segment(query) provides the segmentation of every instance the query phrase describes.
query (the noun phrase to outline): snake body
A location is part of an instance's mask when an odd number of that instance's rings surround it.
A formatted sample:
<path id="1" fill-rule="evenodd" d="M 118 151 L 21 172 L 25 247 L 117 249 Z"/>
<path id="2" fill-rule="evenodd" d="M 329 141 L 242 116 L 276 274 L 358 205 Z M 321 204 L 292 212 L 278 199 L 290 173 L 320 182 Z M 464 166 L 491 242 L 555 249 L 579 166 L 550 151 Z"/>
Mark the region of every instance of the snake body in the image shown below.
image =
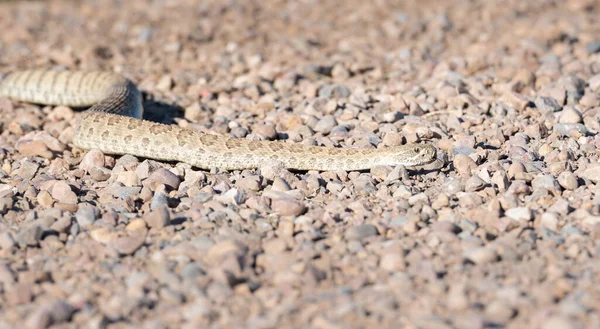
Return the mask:
<path id="1" fill-rule="evenodd" d="M 127 154 L 159 160 L 186 162 L 196 167 L 206 169 L 216 168 L 230 170 L 257 168 L 270 161 L 280 162 L 288 169 L 333 171 L 340 170 L 363 170 L 379 165 L 400 165 L 411 166 L 428 164 L 436 160 L 436 148 L 427 144 L 413 144 L 377 149 L 336 148 L 313 146 L 277 141 L 257 141 L 217 136 L 171 125 L 166 125 L 141 119 L 143 111 L 140 94 L 134 83 L 118 74 L 110 72 L 57 71 L 51 70 L 27 70 L 8 74 L 0 83 L 0 94 L 16 100 L 49 105 L 61 105 L 90 108 L 80 115 L 72 144 L 83 149 L 98 149 L 109 154 Z"/>

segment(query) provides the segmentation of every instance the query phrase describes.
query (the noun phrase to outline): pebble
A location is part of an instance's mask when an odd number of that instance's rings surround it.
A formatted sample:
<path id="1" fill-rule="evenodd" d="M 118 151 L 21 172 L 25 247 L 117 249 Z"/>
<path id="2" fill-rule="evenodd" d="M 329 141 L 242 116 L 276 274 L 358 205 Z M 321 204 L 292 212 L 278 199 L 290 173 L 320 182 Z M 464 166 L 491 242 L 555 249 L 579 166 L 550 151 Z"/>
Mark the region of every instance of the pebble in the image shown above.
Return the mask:
<path id="1" fill-rule="evenodd" d="M 151 202 L 150 208 L 153 210 L 157 209 L 161 207 L 166 206 L 168 207 L 168 199 L 166 195 L 164 193 L 160 192 L 155 192 Z"/>
<path id="2" fill-rule="evenodd" d="M 337 84 L 327 84 L 322 86 L 319 90 L 319 96 L 327 98 L 346 98 L 350 96 L 351 92 L 349 88 L 343 85 Z"/>
<path id="3" fill-rule="evenodd" d="M 109 179 L 111 175 L 111 171 L 107 168 L 101 167 L 92 167 L 89 171 L 91 178 L 98 182 L 105 181 Z"/>
<path id="4" fill-rule="evenodd" d="M 110 245 L 121 255 L 130 255 L 132 254 L 144 245 L 146 239 L 145 234 L 135 234 L 130 236 L 123 236 L 113 239 L 109 241 Z"/>
<path id="5" fill-rule="evenodd" d="M 53 154 L 43 142 L 39 141 L 31 140 L 31 141 L 20 143 L 18 144 L 17 149 L 21 155 L 31 157 L 35 156 L 39 156 L 43 158 L 49 159 L 53 158 Z"/>
<path id="6" fill-rule="evenodd" d="M 277 139 L 278 135 L 275 126 L 274 126 L 270 124 L 260 124 L 262 125 L 257 125 L 253 127 L 253 132 L 261 136 L 265 137 L 265 139 L 269 140 L 273 140 Z"/>
<path id="7" fill-rule="evenodd" d="M 553 315 L 544 320 L 540 328 L 543 329 L 579 329 L 583 327 L 576 324 L 572 319 L 565 315 Z"/>
<path id="8" fill-rule="evenodd" d="M 513 178 L 522 173 L 526 173 L 527 171 L 524 165 L 520 162 L 513 162 L 510 166 L 508 170 L 508 176 L 511 178 Z"/>
<path id="9" fill-rule="evenodd" d="M 406 265 L 405 260 L 403 255 L 399 253 L 387 253 L 382 256 L 380 260 L 379 265 L 383 270 L 394 273 L 400 271 L 406 270 Z"/>
<path id="10" fill-rule="evenodd" d="M 506 213 L 505 211 L 506 216 L 514 220 L 519 221 L 529 221 L 533 219 L 533 215 L 532 210 L 527 207 L 516 207 L 506 210 Z"/>
<path id="11" fill-rule="evenodd" d="M 480 177 L 476 176 L 472 176 L 467 179 L 467 180 L 465 184 L 465 191 L 470 192 L 480 191 L 481 190 L 487 185 L 485 181 L 483 181 Z"/>
<path id="12" fill-rule="evenodd" d="M 161 229 L 168 225 L 170 221 L 170 213 L 168 207 L 162 206 L 152 211 L 144 216 L 144 219 L 148 226 L 152 228 Z"/>
<path id="13" fill-rule="evenodd" d="M 92 149 L 86 153 L 79 165 L 79 168 L 88 172 L 95 167 L 105 167 L 105 154 L 101 151 L 96 149 Z"/>
<path id="14" fill-rule="evenodd" d="M 109 229 L 105 228 L 100 228 L 93 230 L 90 232 L 90 236 L 96 241 L 103 244 L 107 245 L 114 239 L 114 235 L 113 234 Z"/>
<path id="15" fill-rule="evenodd" d="M 600 41 L 593 41 L 584 46 L 588 53 L 592 54 L 600 52 Z"/>
<path id="16" fill-rule="evenodd" d="M 476 168 L 477 168 L 477 165 L 473 159 L 472 159 L 468 156 L 461 154 L 457 154 L 459 155 L 455 155 L 453 162 L 454 166 L 456 170 L 460 175 L 469 176 L 470 176 L 472 171 Z"/>
<path id="17" fill-rule="evenodd" d="M 279 191 L 284 192 L 289 191 L 291 190 L 291 186 L 283 179 L 279 177 L 277 177 L 273 180 L 272 189 L 275 191 Z"/>
<path id="18" fill-rule="evenodd" d="M 240 204 L 244 203 L 245 199 L 245 195 L 244 194 L 241 190 L 235 188 L 231 188 L 233 189 L 230 189 L 226 192 L 222 194 L 215 196 L 214 199 L 221 202 L 235 204 L 239 205 Z"/>
<path id="19" fill-rule="evenodd" d="M 87 228 L 93 225 L 100 213 L 99 209 L 93 206 L 87 205 L 79 206 L 78 210 L 76 211 L 75 216 L 77 222 L 81 228 Z"/>
<path id="20" fill-rule="evenodd" d="M 600 164 L 593 164 L 595 165 L 591 165 L 588 167 L 582 172 L 580 177 L 591 181 L 594 183 L 599 183 L 600 181 Z"/>
<path id="21" fill-rule="evenodd" d="M 43 233 L 43 228 L 39 225 L 27 225 L 21 227 L 18 232 L 15 238 L 16 242 L 23 248 L 28 247 L 34 247 L 38 246 Z"/>
<path id="22" fill-rule="evenodd" d="M 356 225 L 350 228 L 345 232 L 344 237 L 347 240 L 361 240 L 368 237 L 378 235 L 378 230 L 374 225 L 368 224 L 359 224 L 361 225 Z"/>
<path id="23" fill-rule="evenodd" d="M 61 203 L 68 204 L 77 204 L 78 200 L 77 196 L 72 190 L 70 186 L 67 182 L 63 181 L 56 181 L 52 188 L 51 195 L 54 199 Z"/>
<path id="24" fill-rule="evenodd" d="M 572 106 L 565 106 L 563 110 L 560 115 L 560 118 L 559 122 L 561 123 L 574 124 L 581 123 L 583 122 L 583 118 L 582 114 L 579 110 Z"/>
<path id="25" fill-rule="evenodd" d="M 49 192 L 45 191 L 40 191 L 36 197 L 37 200 L 40 205 L 44 207 L 47 207 L 53 204 L 53 199 Z"/>
<path id="26" fill-rule="evenodd" d="M 126 231 L 130 231 L 131 232 L 140 230 L 140 232 L 145 232 L 147 229 L 147 222 L 142 219 L 137 218 L 130 220 L 130 221 L 125 228 Z"/>
<path id="27" fill-rule="evenodd" d="M 549 175 L 539 175 L 531 181 L 531 185 L 534 190 L 541 189 L 545 189 L 553 191 L 560 191 L 561 189 L 560 185 L 558 183 L 553 176 Z"/>
<path id="28" fill-rule="evenodd" d="M 551 212 L 546 212 L 541 215 L 540 219 L 540 223 L 542 227 L 544 227 L 553 231 L 558 231 L 558 227 L 559 219 L 557 215 L 555 213 Z"/>
<path id="29" fill-rule="evenodd" d="M 569 171 L 565 171 L 560 173 L 557 179 L 560 186 L 565 189 L 568 190 L 575 190 L 579 185 L 578 179 L 575 174 Z"/>
<path id="30" fill-rule="evenodd" d="M 580 123 L 557 123 L 556 125 L 555 123 L 553 130 L 557 132 L 560 136 L 566 137 L 570 137 L 571 131 L 579 132 L 578 133 L 583 135 L 587 134 L 588 130 L 587 130 L 586 126 Z"/>
<path id="31" fill-rule="evenodd" d="M 542 113 L 551 113 L 560 111 L 562 108 L 554 98 L 548 97 L 539 96 L 535 99 L 534 103 L 537 109 Z"/>
<path id="32" fill-rule="evenodd" d="M 513 317 L 515 313 L 513 309 L 508 306 L 505 302 L 497 300 L 490 302 L 486 307 L 484 312 L 486 317 L 490 322 L 502 324 L 507 322 Z"/>
<path id="33" fill-rule="evenodd" d="M 335 117 L 331 116 L 332 115 L 327 115 L 320 119 L 314 127 L 314 131 L 320 132 L 324 134 L 330 134 L 332 130 L 337 124 Z"/>
<path id="34" fill-rule="evenodd" d="M 475 247 L 467 250 L 463 253 L 464 258 L 465 258 L 472 262 L 476 264 L 484 264 L 496 261 L 498 257 L 496 251 L 488 247 Z"/>
<path id="35" fill-rule="evenodd" d="M 240 179 L 236 182 L 236 186 L 241 189 L 247 191 L 259 191 L 261 188 L 260 181 L 260 177 L 258 176 L 252 176 L 248 177 L 245 177 Z"/>
<path id="36" fill-rule="evenodd" d="M 282 216 L 299 216 L 305 213 L 307 209 L 303 202 L 299 200 L 287 197 L 289 198 L 280 198 L 272 199 L 271 206 L 272 210 Z"/>
<path id="37" fill-rule="evenodd" d="M 135 171 L 125 171 L 117 174 L 117 176 L 116 181 L 122 183 L 124 186 L 129 187 L 141 186 L 142 184 L 141 179 L 140 179 Z"/>
<path id="38" fill-rule="evenodd" d="M 164 168 L 161 168 L 156 170 L 143 182 L 143 186 L 151 188 L 153 191 L 160 183 L 174 190 L 178 189 L 181 182 L 180 178 L 169 170 Z"/>
<path id="39" fill-rule="evenodd" d="M 25 328 L 32 329 L 43 329 L 48 328 L 52 325 L 53 326 L 58 325 L 69 320 L 75 311 L 75 308 L 65 301 L 60 300 L 48 303 L 42 305 L 28 315 L 24 324 Z"/>

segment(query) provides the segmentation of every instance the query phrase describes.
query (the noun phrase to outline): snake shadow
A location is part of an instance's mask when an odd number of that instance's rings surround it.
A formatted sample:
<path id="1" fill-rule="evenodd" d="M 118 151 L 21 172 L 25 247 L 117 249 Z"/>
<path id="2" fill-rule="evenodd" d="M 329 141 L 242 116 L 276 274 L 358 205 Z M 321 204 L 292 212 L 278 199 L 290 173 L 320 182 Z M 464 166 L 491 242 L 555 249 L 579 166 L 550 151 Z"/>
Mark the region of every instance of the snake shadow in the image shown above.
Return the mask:
<path id="1" fill-rule="evenodd" d="M 155 99 L 150 95 L 142 91 L 142 103 L 144 110 L 143 119 L 154 122 L 166 124 L 175 124 L 175 119 L 184 117 L 184 108 L 180 106 L 173 104 L 167 103 L 163 101 Z"/>

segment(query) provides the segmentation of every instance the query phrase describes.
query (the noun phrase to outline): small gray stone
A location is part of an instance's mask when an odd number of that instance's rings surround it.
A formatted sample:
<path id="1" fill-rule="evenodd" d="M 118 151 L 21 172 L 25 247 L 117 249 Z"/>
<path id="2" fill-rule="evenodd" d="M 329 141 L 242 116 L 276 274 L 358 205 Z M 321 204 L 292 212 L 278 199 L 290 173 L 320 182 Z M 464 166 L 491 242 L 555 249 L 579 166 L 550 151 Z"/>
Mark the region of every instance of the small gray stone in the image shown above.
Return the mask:
<path id="1" fill-rule="evenodd" d="M 566 137 L 570 136 L 570 130 L 574 130 L 584 135 L 587 134 L 588 130 L 587 130 L 586 126 L 580 123 L 558 123 L 554 125 L 553 130 L 559 133 L 561 136 Z"/>
<path id="2" fill-rule="evenodd" d="M 465 146 L 457 146 L 452 149 L 452 153 L 455 155 L 461 154 L 462 155 L 467 155 L 467 156 L 477 151 L 473 147 Z"/>
<path id="3" fill-rule="evenodd" d="M 314 127 L 314 131 L 320 132 L 324 134 L 329 134 L 332 130 L 337 124 L 335 117 L 331 115 L 327 115 L 320 119 Z"/>
<path id="4" fill-rule="evenodd" d="M 163 193 L 159 191 L 160 192 L 155 192 L 151 202 L 151 209 L 154 210 L 164 206 L 168 206 L 168 197 Z"/>
<path id="5" fill-rule="evenodd" d="M 579 185 L 577 177 L 572 172 L 568 171 L 563 171 L 565 172 L 560 173 L 557 180 L 561 187 L 568 190 L 572 190 L 576 189 Z"/>
<path id="6" fill-rule="evenodd" d="M 350 96 L 351 92 L 349 88 L 343 85 L 337 84 L 327 84 L 322 86 L 319 90 L 319 96 L 329 98 L 346 98 Z"/>
<path id="7" fill-rule="evenodd" d="M 561 229 L 561 233 L 565 235 L 582 235 L 584 232 L 579 228 L 575 226 L 571 225 L 566 225 Z"/>
<path id="8" fill-rule="evenodd" d="M 241 204 L 245 201 L 245 197 L 244 192 L 236 188 L 232 188 L 222 194 L 214 196 L 214 199 L 221 202 L 235 204 Z"/>
<path id="9" fill-rule="evenodd" d="M 183 279 L 195 280 L 198 277 L 206 274 L 206 273 L 199 264 L 195 263 L 186 263 L 181 269 L 180 274 Z"/>
<path id="10" fill-rule="evenodd" d="M 363 224 L 357 225 L 352 227 L 346 231 L 344 236 L 346 240 L 361 240 L 368 237 L 378 235 L 378 231 L 376 226 L 369 224 Z"/>
<path id="11" fill-rule="evenodd" d="M 96 220 L 99 215 L 99 211 L 96 207 L 89 205 L 80 205 L 75 215 L 76 220 L 80 227 L 86 228 L 92 225 Z"/>
<path id="12" fill-rule="evenodd" d="M 600 41 L 592 41 L 585 46 L 586 50 L 588 53 L 593 54 L 600 52 Z"/>
<path id="13" fill-rule="evenodd" d="M 466 181 L 465 186 L 465 190 L 468 192 L 473 192 L 481 190 L 486 186 L 486 183 L 480 177 L 476 176 L 472 176 Z"/>
<path id="14" fill-rule="evenodd" d="M 28 247 L 35 247 L 39 245 L 39 241 L 43 233 L 43 228 L 39 225 L 27 225 L 21 227 L 18 232 L 16 236 L 16 240 L 22 248 Z"/>
<path id="15" fill-rule="evenodd" d="M 539 96 L 535 99 L 534 103 L 537 109 L 542 113 L 550 113 L 557 112 L 561 110 L 561 107 L 558 103 L 554 98 L 548 97 Z"/>
<path id="16" fill-rule="evenodd" d="M 465 187 L 461 181 L 455 178 L 448 178 L 444 183 L 445 190 L 448 194 L 453 195 L 457 193 L 465 191 Z"/>
<path id="17" fill-rule="evenodd" d="M 408 217 L 406 216 L 400 216 L 392 219 L 389 224 L 390 227 L 401 227 L 405 225 L 408 221 Z"/>
<path id="18" fill-rule="evenodd" d="M 557 181 L 555 180 L 553 176 L 549 175 L 538 175 L 537 177 L 532 180 L 531 185 L 534 190 L 541 189 L 543 188 L 548 190 L 555 191 L 561 191 L 561 188 Z"/>

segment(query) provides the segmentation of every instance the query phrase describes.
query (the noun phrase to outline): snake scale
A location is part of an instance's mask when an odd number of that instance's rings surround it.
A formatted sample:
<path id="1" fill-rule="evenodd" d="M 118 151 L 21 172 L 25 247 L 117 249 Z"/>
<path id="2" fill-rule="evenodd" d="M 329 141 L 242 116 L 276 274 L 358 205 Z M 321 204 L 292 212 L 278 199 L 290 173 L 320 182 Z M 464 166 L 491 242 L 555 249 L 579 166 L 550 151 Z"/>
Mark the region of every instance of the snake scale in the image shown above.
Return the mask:
<path id="1" fill-rule="evenodd" d="M 257 141 L 217 136 L 171 125 L 166 125 L 141 119 L 143 111 L 140 93 L 134 83 L 116 73 L 99 71 L 91 72 L 77 71 L 27 70 L 8 74 L 0 83 L 0 95 L 16 100 L 49 105 L 63 105 L 75 107 L 91 107 L 80 115 L 73 139 L 74 146 L 84 149 L 98 149 L 109 154 L 126 154 L 159 160 L 184 162 L 196 167 L 206 169 L 218 168 L 224 170 L 253 169 L 271 161 L 281 162 L 287 169 L 332 171 L 341 170 L 364 170 L 379 165 L 399 165 L 412 166 L 428 164 L 436 160 L 436 148 L 427 144 L 410 144 L 394 147 L 374 149 L 358 148 L 336 148 L 305 145 L 280 141 Z"/>

